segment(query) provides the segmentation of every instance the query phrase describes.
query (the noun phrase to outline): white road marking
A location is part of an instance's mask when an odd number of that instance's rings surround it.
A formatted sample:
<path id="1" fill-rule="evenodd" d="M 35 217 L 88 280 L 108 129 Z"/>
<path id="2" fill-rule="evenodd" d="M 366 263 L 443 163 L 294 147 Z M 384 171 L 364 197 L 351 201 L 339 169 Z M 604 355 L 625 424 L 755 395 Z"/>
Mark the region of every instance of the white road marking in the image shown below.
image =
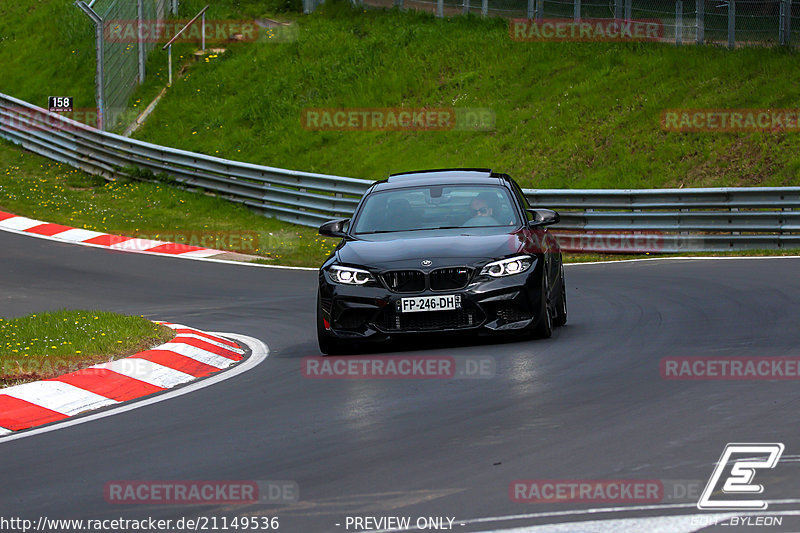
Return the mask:
<path id="1" fill-rule="evenodd" d="M 178 389 L 162 393 L 142 400 L 124 404 L 112 409 L 82 417 L 68 420 L 42 427 L 9 435 L 0 439 L 0 444 L 57 430 L 120 414 L 129 411 L 178 397 L 235 377 L 254 368 L 269 356 L 269 347 L 257 338 L 237 334 L 212 332 L 213 335 L 229 337 L 248 346 L 251 350 L 251 355 L 240 364 L 231 369 L 194 382 Z"/>
<path id="2" fill-rule="evenodd" d="M 13 432 L 4 428 L 0 428 L 0 437 L 7 435 L 12 433 Z"/>
<path id="3" fill-rule="evenodd" d="M 89 368 L 100 368 L 107 369 L 132 378 L 163 388 L 169 388 L 198 378 L 189 374 L 146 360 L 134 357 L 131 357 L 97 365 Z"/>
<path id="4" fill-rule="evenodd" d="M 71 416 L 87 410 L 106 406 L 119 402 L 69 384 L 57 381 L 38 381 L 4 388 L 0 394 L 20 399 L 65 415 Z"/>
<path id="5" fill-rule="evenodd" d="M 541 512 L 499 516 L 495 516 L 467 519 L 456 519 L 453 523 L 461 526 L 497 522 L 507 522 L 531 519 L 553 518 L 577 516 L 598 515 L 612 513 L 625 513 L 647 511 L 655 511 L 677 509 L 697 509 L 696 503 L 682 503 L 678 504 L 665 504 L 637 505 L 613 507 Z M 800 511 L 780 511 L 768 510 L 763 512 L 733 513 L 738 516 L 744 516 L 748 514 L 756 515 L 760 514 L 767 515 L 800 515 Z M 769 505 L 793 505 L 800 504 L 800 499 L 778 499 L 774 500 L 766 500 Z M 396 533 L 402 531 L 418 531 L 413 527 L 408 529 L 396 529 L 370 530 L 369 533 Z M 507 533 L 515 529 L 507 530 L 485 530 L 481 533 L 501 532 Z M 575 524 L 591 523 L 591 520 L 586 522 L 572 522 L 572 528 L 568 531 L 576 531 Z M 604 529 L 604 531 L 616 531 L 612 529 Z M 709 516 L 706 512 L 701 516 Z M 582 527 L 577 529 L 583 531 Z"/>

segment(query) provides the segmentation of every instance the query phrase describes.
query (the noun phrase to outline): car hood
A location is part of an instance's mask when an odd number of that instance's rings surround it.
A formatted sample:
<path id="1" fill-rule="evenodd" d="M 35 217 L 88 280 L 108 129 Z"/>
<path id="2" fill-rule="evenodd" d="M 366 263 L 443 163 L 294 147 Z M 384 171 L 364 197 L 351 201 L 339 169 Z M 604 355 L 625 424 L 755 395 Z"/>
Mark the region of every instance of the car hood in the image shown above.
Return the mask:
<path id="1" fill-rule="evenodd" d="M 359 236 L 358 240 L 348 240 L 338 249 L 337 256 L 340 263 L 378 268 L 396 268 L 400 267 L 419 268 L 423 259 L 432 261 L 430 267 L 463 265 L 484 262 L 492 259 L 506 257 L 517 252 L 520 245 L 519 232 L 484 228 L 476 228 L 468 230 L 448 230 L 444 235 L 439 229 L 434 236 L 431 232 L 405 232 Z"/>

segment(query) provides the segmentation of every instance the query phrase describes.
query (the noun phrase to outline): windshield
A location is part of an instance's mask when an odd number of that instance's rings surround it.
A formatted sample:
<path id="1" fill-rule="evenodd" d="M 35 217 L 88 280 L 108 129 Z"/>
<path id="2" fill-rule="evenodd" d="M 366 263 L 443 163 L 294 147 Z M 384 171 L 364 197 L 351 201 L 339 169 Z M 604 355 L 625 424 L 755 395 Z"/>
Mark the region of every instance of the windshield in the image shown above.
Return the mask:
<path id="1" fill-rule="evenodd" d="M 504 187 L 497 186 L 465 185 L 454 185 L 450 186 L 419 186 L 378 192 L 368 196 L 354 223 L 353 234 L 377 233 L 439 229 L 502 226 L 515 226 L 519 224 L 519 219 L 508 192 Z"/>

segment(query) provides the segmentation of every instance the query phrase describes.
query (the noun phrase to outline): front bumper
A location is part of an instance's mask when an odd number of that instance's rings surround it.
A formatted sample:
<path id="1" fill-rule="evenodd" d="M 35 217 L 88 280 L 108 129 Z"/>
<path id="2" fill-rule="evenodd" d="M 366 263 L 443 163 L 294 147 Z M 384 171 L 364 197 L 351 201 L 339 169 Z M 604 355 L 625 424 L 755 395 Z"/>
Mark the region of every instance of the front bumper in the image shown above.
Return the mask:
<path id="1" fill-rule="evenodd" d="M 330 335 L 343 340 L 377 340 L 410 334 L 471 332 L 488 334 L 511 332 L 525 329 L 539 318 L 536 313 L 541 307 L 540 260 L 525 272 L 501 278 L 476 276 L 464 289 L 449 291 L 436 291 L 428 290 L 411 293 L 399 293 L 382 286 L 352 286 L 333 283 L 324 271 L 320 271 L 320 301 L 322 316 Z M 430 311 L 411 313 L 400 313 L 398 303 L 402 298 L 415 296 L 440 296 L 453 294 L 461 296 L 461 308 L 453 311 Z"/>

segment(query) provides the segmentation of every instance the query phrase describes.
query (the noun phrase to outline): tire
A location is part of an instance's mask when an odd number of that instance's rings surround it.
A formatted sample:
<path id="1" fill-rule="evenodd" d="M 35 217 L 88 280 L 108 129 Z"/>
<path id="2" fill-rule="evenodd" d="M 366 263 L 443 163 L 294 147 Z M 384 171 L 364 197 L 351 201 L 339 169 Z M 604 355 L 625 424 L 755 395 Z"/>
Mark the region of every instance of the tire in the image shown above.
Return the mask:
<path id="1" fill-rule="evenodd" d="M 547 290 L 548 285 L 546 272 L 542 272 L 541 295 L 542 293 L 541 304 L 538 315 L 540 317 L 532 329 L 532 337 L 539 339 L 549 338 L 552 336 L 553 322 L 548 303 Z"/>
<path id="2" fill-rule="evenodd" d="M 342 354 L 344 347 L 341 342 L 334 338 L 325 328 L 323 320 L 320 298 L 318 293 L 317 304 L 317 316 L 316 320 L 317 324 L 317 333 L 318 345 L 321 352 L 326 355 L 333 355 Z"/>
<path id="3" fill-rule="evenodd" d="M 553 325 L 557 327 L 564 326 L 567 322 L 567 307 L 566 284 L 564 275 L 563 262 L 560 269 L 561 284 L 560 293 L 555 305 L 555 315 L 553 321 Z"/>

